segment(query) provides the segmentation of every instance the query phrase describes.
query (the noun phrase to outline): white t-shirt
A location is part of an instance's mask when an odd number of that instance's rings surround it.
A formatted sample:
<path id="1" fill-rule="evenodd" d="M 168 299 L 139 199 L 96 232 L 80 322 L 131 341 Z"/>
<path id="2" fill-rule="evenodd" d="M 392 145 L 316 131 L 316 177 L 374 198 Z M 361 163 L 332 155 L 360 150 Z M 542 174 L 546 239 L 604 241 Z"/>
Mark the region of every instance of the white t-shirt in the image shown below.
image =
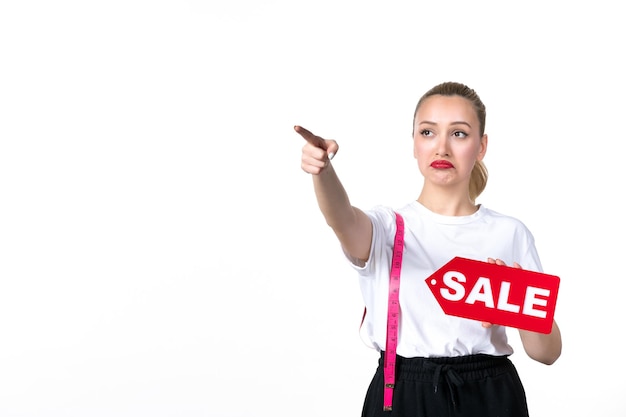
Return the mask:
<path id="1" fill-rule="evenodd" d="M 433 273 L 456 256 L 483 261 L 489 257 L 502 259 L 508 266 L 517 261 L 523 269 L 543 272 L 532 234 L 523 223 L 515 218 L 498 213 L 481 206 L 474 214 L 466 216 L 447 216 L 436 214 L 415 201 L 396 211 L 405 219 L 405 246 L 402 265 L 399 295 L 401 314 L 397 354 L 406 357 L 446 357 L 472 354 L 509 355 L 514 352 L 508 341 L 505 326 L 496 326 L 486 329 L 477 321 L 446 315 L 441 308 L 425 281 Z M 386 342 L 386 331 L 389 275 L 396 227 L 394 210 L 388 207 L 378 206 L 366 211 L 373 224 L 373 233 L 370 257 L 365 264 L 349 259 L 354 268 L 358 271 L 361 289 L 367 311 L 361 330 L 377 350 L 384 350 Z"/>

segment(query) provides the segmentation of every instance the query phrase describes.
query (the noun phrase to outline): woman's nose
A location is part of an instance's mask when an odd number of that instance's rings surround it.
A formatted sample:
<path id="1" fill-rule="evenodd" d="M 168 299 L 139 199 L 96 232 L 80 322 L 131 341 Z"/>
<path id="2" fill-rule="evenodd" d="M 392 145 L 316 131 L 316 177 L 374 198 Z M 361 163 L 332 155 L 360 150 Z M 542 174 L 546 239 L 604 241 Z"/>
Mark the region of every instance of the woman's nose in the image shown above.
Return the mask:
<path id="1" fill-rule="evenodd" d="M 449 156 L 449 152 L 448 145 L 447 141 L 445 139 L 441 139 L 438 141 L 436 155 L 441 156 Z"/>

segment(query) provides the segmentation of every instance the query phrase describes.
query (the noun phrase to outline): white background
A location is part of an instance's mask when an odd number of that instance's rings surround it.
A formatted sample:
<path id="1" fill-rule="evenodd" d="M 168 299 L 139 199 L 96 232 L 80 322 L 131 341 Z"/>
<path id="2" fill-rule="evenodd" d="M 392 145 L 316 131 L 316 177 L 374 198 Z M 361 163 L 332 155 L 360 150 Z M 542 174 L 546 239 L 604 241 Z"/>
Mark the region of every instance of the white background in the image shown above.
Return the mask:
<path id="1" fill-rule="evenodd" d="M 0 1 L 0 417 L 195 416 L 240 417 L 271 416 L 358 416 L 377 356 L 357 335 L 363 306 L 356 279 L 316 206 L 309 176 L 300 170 L 301 139 L 291 128 L 298 123 L 325 137 L 337 139 L 341 148 L 334 163 L 355 205 L 366 208 L 376 204 L 399 206 L 417 197 L 421 182 L 411 150 L 412 113 L 420 95 L 439 81 L 462 81 L 476 89 L 487 106 L 489 184 L 478 202 L 523 220 L 535 235 L 545 271 L 562 277 L 556 316 L 563 333 L 563 355 L 550 367 L 528 360 L 514 331 L 509 334 L 516 352 L 512 357 L 525 384 L 532 416 L 625 416 L 623 335 L 624 139 L 624 23 L 619 2 L 605 1 L 293 1 L 214 0 Z"/>

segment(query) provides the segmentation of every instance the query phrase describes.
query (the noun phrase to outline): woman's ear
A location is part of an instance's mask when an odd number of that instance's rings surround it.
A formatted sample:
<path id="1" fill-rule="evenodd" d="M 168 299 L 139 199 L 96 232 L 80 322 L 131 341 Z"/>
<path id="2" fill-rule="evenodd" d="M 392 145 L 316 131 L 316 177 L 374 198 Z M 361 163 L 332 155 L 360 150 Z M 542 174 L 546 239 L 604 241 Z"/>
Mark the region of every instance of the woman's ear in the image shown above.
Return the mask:
<path id="1" fill-rule="evenodd" d="M 484 157 L 486 153 L 488 144 L 488 135 L 484 134 L 481 139 L 480 143 L 479 153 L 476 160 L 481 161 Z"/>

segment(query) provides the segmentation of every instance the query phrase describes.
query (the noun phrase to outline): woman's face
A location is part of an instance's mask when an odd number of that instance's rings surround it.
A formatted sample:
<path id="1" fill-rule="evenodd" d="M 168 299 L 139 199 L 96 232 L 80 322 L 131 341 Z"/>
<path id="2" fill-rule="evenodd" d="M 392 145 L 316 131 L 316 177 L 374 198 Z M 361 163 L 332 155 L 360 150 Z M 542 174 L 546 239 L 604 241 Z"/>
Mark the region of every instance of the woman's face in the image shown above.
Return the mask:
<path id="1" fill-rule="evenodd" d="M 424 100 L 416 113 L 414 125 L 414 155 L 418 162 L 418 166 L 426 181 L 439 185 L 452 185 L 465 184 L 468 188 L 472 169 L 476 161 L 483 159 L 487 148 L 487 135 L 480 136 L 480 129 L 478 117 L 470 101 L 460 96 L 450 96 L 434 95 Z"/>

